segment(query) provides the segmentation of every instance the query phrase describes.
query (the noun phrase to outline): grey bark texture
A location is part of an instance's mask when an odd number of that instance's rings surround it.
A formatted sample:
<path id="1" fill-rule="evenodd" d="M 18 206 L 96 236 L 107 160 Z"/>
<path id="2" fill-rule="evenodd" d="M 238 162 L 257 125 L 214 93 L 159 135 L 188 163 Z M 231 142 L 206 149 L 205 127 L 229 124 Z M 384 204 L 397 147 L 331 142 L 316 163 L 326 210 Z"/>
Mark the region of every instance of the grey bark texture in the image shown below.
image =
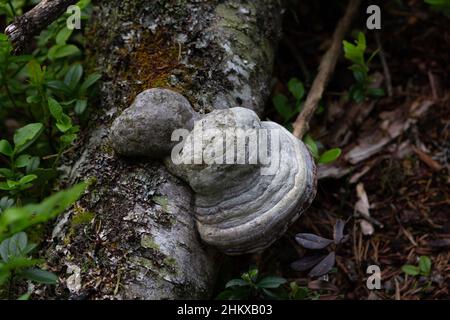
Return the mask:
<path id="1" fill-rule="evenodd" d="M 204 113 L 214 110 L 240 106 L 251 108 L 261 115 L 268 96 L 274 51 L 280 32 L 281 10 L 278 0 L 235 1 L 164 1 L 110 0 L 97 3 L 88 33 L 91 59 L 95 67 L 104 74 L 100 97 L 89 131 L 72 158 L 67 160 L 67 182 L 72 183 L 90 178 L 96 182 L 74 208 L 60 218 L 53 232 L 51 246 L 48 252 L 50 266 L 59 273 L 61 282 L 56 293 L 74 298 L 103 299 L 194 299 L 211 297 L 220 254 L 201 243 L 194 225 L 193 194 L 188 186 L 170 174 L 161 162 L 145 159 L 123 159 L 114 154 L 108 137 L 111 124 L 118 115 L 131 104 L 138 93 L 153 87 L 165 87 L 183 94 L 197 112 Z"/>
<path id="2" fill-rule="evenodd" d="M 10 39 L 14 47 L 14 52 L 19 53 L 25 49 L 32 41 L 34 36 L 38 35 L 41 31 L 55 20 L 70 6 L 78 2 L 78 0 L 43 0 L 31 10 L 26 13 L 22 16 L 16 18 L 14 22 L 6 28 L 5 32 Z"/>

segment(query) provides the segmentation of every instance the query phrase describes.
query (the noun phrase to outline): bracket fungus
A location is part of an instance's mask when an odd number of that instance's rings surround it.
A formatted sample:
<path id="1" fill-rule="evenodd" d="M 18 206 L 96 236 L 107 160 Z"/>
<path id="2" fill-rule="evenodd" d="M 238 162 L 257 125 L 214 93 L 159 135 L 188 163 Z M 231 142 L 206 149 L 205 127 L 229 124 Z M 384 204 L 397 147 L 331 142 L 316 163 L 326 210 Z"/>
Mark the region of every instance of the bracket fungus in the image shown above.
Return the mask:
<path id="1" fill-rule="evenodd" d="M 194 121 L 197 115 L 185 97 L 173 91 L 165 89 L 156 88 L 142 91 L 136 98 L 130 107 L 124 110 L 120 116 L 116 118 L 112 125 L 110 132 L 110 140 L 115 151 L 119 154 L 127 156 L 139 156 L 144 157 L 159 158 L 170 153 L 175 143 L 171 141 L 172 132 L 177 129 L 182 128 L 189 130 L 193 128 Z"/>
<path id="2" fill-rule="evenodd" d="M 158 135 L 168 135 L 159 141 L 162 145 L 154 148 L 166 151 L 164 161 L 169 171 L 189 184 L 195 194 L 195 218 L 198 232 L 204 242 L 217 248 L 227 254 L 234 255 L 260 251 L 266 248 L 283 235 L 287 228 L 308 208 L 316 193 L 316 168 L 311 155 L 306 146 L 283 127 L 273 122 L 260 120 L 253 110 L 239 107 L 214 111 L 201 117 L 193 115 L 184 118 L 177 115 L 182 104 L 169 108 L 170 101 L 145 98 L 145 101 L 136 101 L 131 108 L 135 108 L 132 118 L 127 110 L 114 121 L 111 134 L 116 152 L 122 155 L 131 156 L 136 155 L 136 151 L 131 151 L 130 146 L 139 147 L 139 155 L 154 156 L 154 153 L 145 154 L 149 148 L 143 144 L 150 139 L 154 145 L 154 131 L 141 129 L 146 126 L 163 127 Z M 176 125 L 189 130 L 182 141 L 173 148 L 171 157 L 166 146 L 173 147 L 173 143 L 166 143 Z M 165 114 L 152 118 L 135 114 L 154 107 L 154 111 L 145 111 L 145 115 L 160 112 Z M 128 135 L 117 138 L 120 133 L 113 131 L 119 129 L 127 128 Z M 163 116 L 170 120 L 151 126 L 152 121 L 162 121 Z M 175 93 L 164 95 L 170 99 Z M 183 101 L 184 98 L 180 97 L 173 101 Z M 143 103 L 153 103 L 145 107 Z M 187 118 L 188 125 L 182 123 Z M 138 124 L 132 121 L 145 121 Z M 182 114 L 191 114 L 183 110 Z M 124 119 L 127 124 L 120 124 Z M 183 103 L 182 108 L 189 106 Z M 191 128 L 191 120 L 195 124 Z"/>

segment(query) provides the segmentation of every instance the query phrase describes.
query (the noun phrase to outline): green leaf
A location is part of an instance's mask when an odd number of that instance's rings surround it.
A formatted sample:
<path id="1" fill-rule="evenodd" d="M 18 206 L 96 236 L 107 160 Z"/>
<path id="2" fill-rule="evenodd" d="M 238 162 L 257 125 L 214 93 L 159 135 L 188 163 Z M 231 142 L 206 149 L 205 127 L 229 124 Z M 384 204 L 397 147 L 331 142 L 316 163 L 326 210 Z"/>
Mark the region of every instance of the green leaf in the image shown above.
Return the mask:
<path id="1" fill-rule="evenodd" d="M 37 170 L 40 164 L 40 158 L 36 156 L 33 157 L 32 156 L 26 167 L 26 172 L 29 173 L 34 171 Z"/>
<path id="2" fill-rule="evenodd" d="M 64 133 L 71 129 L 72 127 L 72 121 L 70 117 L 63 112 L 63 109 L 61 105 L 54 99 L 50 97 L 49 96 L 48 101 L 49 110 L 51 114 L 55 119 L 57 121 L 56 125 L 59 131 L 63 132 Z"/>
<path id="3" fill-rule="evenodd" d="M 3 262 L 6 263 L 9 261 L 9 244 L 10 238 L 3 240 L 1 244 L 0 245 L 0 256 Z"/>
<path id="4" fill-rule="evenodd" d="M 273 97 L 272 101 L 277 111 L 283 118 L 285 122 L 289 121 L 289 120 L 292 116 L 293 111 L 290 105 L 287 97 L 281 94 L 278 94 Z"/>
<path id="5" fill-rule="evenodd" d="M 0 177 L 4 177 L 8 179 L 12 179 L 14 176 L 14 172 L 12 170 L 5 168 L 0 168 Z"/>
<path id="6" fill-rule="evenodd" d="M 67 26 L 65 26 L 59 31 L 56 37 L 56 42 L 59 46 L 60 45 L 66 44 L 67 40 L 69 39 L 73 32 L 73 30 L 68 29 Z"/>
<path id="7" fill-rule="evenodd" d="M 19 180 L 19 183 L 23 185 L 27 184 L 37 179 L 38 177 L 36 175 L 32 174 L 31 175 L 27 175 L 23 177 Z"/>
<path id="8" fill-rule="evenodd" d="M 16 234 L 9 238 L 9 249 L 8 253 L 10 257 L 17 257 L 22 256 L 23 253 L 26 248 L 28 243 L 28 239 L 26 233 L 22 232 L 20 232 Z"/>
<path id="9" fill-rule="evenodd" d="M 62 118 L 63 113 L 64 114 L 62 106 L 54 99 L 50 97 L 48 97 L 48 107 L 51 114 L 55 119 L 56 121 L 60 122 Z"/>
<path id="10" fill-rule="evenodd" d="M 28 258 L 23 256 L 10 256 L 9 260 L 8 261 L 4 266 L 10 270 L 13 270 L 21 268 L 27 268 L 32 267 L 42 262 L 41 260 L 33 259 Z"/>
<path id="11" fill-rule="evenodd" d="M 276 277 L 272 276 L 270 277 L 268 277 L 264 278 L 257 283 L 257 287 L 262 288 L 277 288 L 282 285 L 286 283 L 288 281 L 285 279 L 280 277 Z"/>
<path id="12" fill-rule="evenodd" d="M 17 300 L 22 301 L 24 301 L 29 300 L 29 299 L 31 295 L 31 293 L 29 292 L 27 293 L 26 293 L 20 296 L 20 298 L 19 296 Z"/>
<path id="13" fill-rule="evenodd" d="M 420 272 L 419 268 L 417 266 L 409 265 L 407 264 L 402 267 L 402 271 L 406 274 L 413 276 L 415 276 L 419 274 Z"/>
<path id="14" fill-rule="evenodd" d="M 63 45 L 57 44 L 50 48 L 49 52 L 48 53 L 48 58 L 53 61 L 57 59 L 66 57 L 80 53 L 80 50 L 74 45 L 66 45 L 68 44 Z"/>
<path id="15" fill-rule="evenodd" d="M 73 64 L 69 69 L 65 76 L 64 81 L 64 82 L 70 89 L 74 90 L 78 84 L 82 77 L 83 73 L 83 68 L 81 64 Z"/>
<path id="16" fill-rule="evenodd" d="M 353 74 L 355 79 L 358 83 L 362 83 L 364 82 L 366 77 L 366 73 L 362 72 L 358 70 L 354 70 Z"/>
<path id="17" fill-rule="evenodd" d="M 249 286 L 249 283 L 241 279 L 232 279 L 226 283 L 225 288 L 228 288 L 236 286 Z"/>
<path id="18" fill-rule="evenodd" d="M 87 186 L 87 184 L 83 182 L 74 186 L 71 188 L 57 193 L 47 198 L 39 204 L 31 204 L 21 207 L 15 207 L 6 209 L 0 216 L 0 241 L 12 234 L 22 231 L 30 226 L 45 222 L 55 217 L 66 210 L 71 205 L 81 197 Z"/>
<path id="19" fill-rule="evenodd" d="M 4 155 L 9 157 L 13 154 L 13 150 L 10 144 L 7 140 L 1 140 L 0 143 L 0 153 Z"/>
<path id="20" fill-rule="evenodd" d="M 4 264 L 0 263 L 0 285 L 4 284 L 8 279 L 10 276 L 10 271 Z"/>
<path id="21" fill-rule="evenodd" d="M 83 83 L 80 88 L 80 93 L 82 96 L 85 95 L 87 90 L 99 80 L 100 80 L 101 76 L 100 74 L 95 73 L 90 75 L 89 75 L 85 81 Z"/>
<path id="22" fill-rule="evenodd" d="M 45 284 L 56 284 L 58 280 L 58 277 L 53 273 L 37 268 L 31 268 L 26 270 L 25 270 L 20 273 L 20 276 L 29 280 Z"/>
<path id="23" fill-rule="evenodd" d="M 319 159 L 319 163 L 323 164 L 327 164 L 333 162 L 340 156 L 342 151 L 341 150 L 340 148 L 334 148 L 325 152 L 321 155 Z"/>
<path id="24" fill-rule="evenodd" d="M 4 210 L 8 208 L 13 206 L 14 204 L 14 200 L 6 196 L 5 196 L 0 199 L 0 213 Z"/>
<path id="25" fill-rule="evenodd" d="M 31 83 L 36 86 L 40 86 L 43 82 L 44 76 L 44 72 L 42 69 L 40 63 L 35 60 L 31 60 L 27 65 L 28 75 L 29 73 Z"/>
<path id="26" fill-rule="evenodd" d="M 425 3 L 429 4 L 432 8 L 432 9 L 441 11 L 445 13 L 450 13 L 450 1 L 448 0 L 425 0 Z"/>
<path id="27" fill-rule="evenodd" d="M 306 144 L 314 158 L 317 159 L 319 158 L 319 152 L 318 147 L 314 139 L 308 134 L 307 134 L 304 139 L 304 143 Z"/>
<path id="28" fill-rule="evenodd" d="M 385 91 L 381 88 L 368 88 L 367 90 L 367 94 L 373 97 L 381 97 L 385 96 Z"/>
<path id="29" fill-rule="evenodd" d="M 29 104 L 37 104 L 41 102 L 41 97 L 37 95 L 31 95 L 33 96 L 29 96 L 26 98 L 26 102 Z"/>
<path id="30" fill-rule="evenodd" d="M 72 144 L 77 138 L 78 137 L 77 134 L 74 134 L 66 133 L 60 137 L 60 140 L 62 144 L 63 148 L 66 148 Z"/>
<path id="31" fill-rule="evenodd" d="M 38 176 L 38 179 L 34 181 L 34 185 L 44 185 L 48 184 L 49 181 L 57 177 L 58 176 L 58 172 L 57 171 L 53 169 L 48 169 L 38 168 L 29 173 L 34 174 Z"/>
<path id="32" fill-rule="evenodd" d="M 288 84 L 288 88 L 291 93 L 297 100 L 301 100 L 304 96 L 305 92 L 305 89 L 303 84 L 300 80 L 296 78 L 293 78 L 289 80 Z"/>
<path id="33" fill-rule="evenodd" d="M 15 161 L 15 165 L 18 169 L 19 168 L 27 167 L 30 162 L 32 158 L 31 156 L 27 154 L 22 154 L 24 155 L 20 155 Z"/>
<path id="34" fill-rule="evenodd" d="M 74 110 L 76 114 L 80 115 L 81 114 L 84 112 L 87 106 L 87 100 L 77 100 L 76 103 Z"/>
<path id="35" fill-rule="evenodd" d="M 53 90 L 54 91 L 62 93 L 68 95 L 70 94 L 71 90 L 65 83 L 59 80 L 51 80 L 47 82 L 47 87 Z"/>
<path id="36" fill-rule="evenodd" d="M 362 103 L 365 99 L 365 94 L 363 90 L 358 86 L 355 86 L 351 92 L 352 93 L 350 93 L 353 100 L 358 103 Z"/>
<path id="37" fill-rule="evenodd" d="M 429 275 L 431 271 L 431 267 L 432 263 L 429 257 L 427 256 L 421 256 L 419 259 L 419 265 L 420 273 L 425 276 L 427 276 Z"/>
<path id="38" fill-rule="evenodd" d="M 25 126 L 17 130 L 14 136 L 14 141 L 15 145 L 14 154 L 18 154 L 23 151 L 36 141 L 37 139 L 44 130 L 43 124 L 39 123 L 33 123 Z"/>

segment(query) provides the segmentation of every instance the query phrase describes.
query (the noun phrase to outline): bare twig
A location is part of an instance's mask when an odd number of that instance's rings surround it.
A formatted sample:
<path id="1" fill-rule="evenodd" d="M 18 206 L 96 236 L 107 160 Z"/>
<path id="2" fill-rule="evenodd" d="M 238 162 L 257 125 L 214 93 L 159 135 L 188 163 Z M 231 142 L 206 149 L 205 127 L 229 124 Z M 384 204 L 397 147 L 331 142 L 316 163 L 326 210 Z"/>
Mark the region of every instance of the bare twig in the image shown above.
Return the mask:
<path id="1" fill-rule="evenodd" d="M 383 72 L 385 77 L 386 85 L 389 97 L 392 97 L 393 95 L 392 83 L 391 76 L 388 64 L 387 63 L 386 57 L 383 49 L 380 37 L 378 33 L 375 33 L 375 37 L 379 50 L 379 54 L 383 69 Z"/>
<path id="2" fill-rule="evenodd" d="M 342 42 L 346 32 L 350 26 L 351 22 L 359 7 L 362 0 L 350 0 L 343 17 L 338 24 L 336 29 L 333 35 L 332 42 L 330 47 L 323 57 L 319 67 L 318 73 L 313 83 L 305 103 L 302 111 L 293 124 L 294 129 L 293 134 L 300 139 L 309 129 L 309 122 L 313 115 L 323 94 L 325 88 L 335 68 L 340 52 L 342 46 Z"/>
<path id="3" fill-rule="evenodd" d="M 25 49 L 35 35 L 39 34 L 42 30 L 54 21 L 61 16 L 61 15 L 69 6 L 78 2 L 78 0 L 42 0 L 39 4 L 22 16 L 16 18 L 14 22 L 5 29 L 5 33 L 10 39 L 14 47 L 14 53 L 19 53 Z"/>

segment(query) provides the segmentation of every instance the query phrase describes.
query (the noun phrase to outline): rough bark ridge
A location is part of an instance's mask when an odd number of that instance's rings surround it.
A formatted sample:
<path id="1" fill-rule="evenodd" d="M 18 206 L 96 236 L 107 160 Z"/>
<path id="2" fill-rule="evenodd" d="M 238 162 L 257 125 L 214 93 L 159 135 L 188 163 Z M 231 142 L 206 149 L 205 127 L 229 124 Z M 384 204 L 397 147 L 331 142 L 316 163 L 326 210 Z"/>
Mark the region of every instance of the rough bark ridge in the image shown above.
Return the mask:
<path id="1" fill-rule="evenodd" d="M 36 35 L 46 27 L 64 12 L 68 6 L 72 5 L 78 2 L 77 0 L 43 0 L 31 10 L 22 16 L 16 18 L 14 22 L 6 28 L 5 32 L 9 37 L 14 47 L 15 47 L 14 52 L 19 53 L 25 49 L 32 41 L 33 37 Z"/>
<path id="2" fill-rule="evenodd" d="M 209 297 L 214 282 L 217 253 L 200 242 L 194 224 L 192 213 L 192 191 L 181 182 L 169 174 L 160 162 L 120 159 L 114 154 L 108 141 L 109 126 L 116 116 L 131 103 L 138 92 L 151 87 L 167 87 L 182 93 L 198 112 L 207 112 L 213 109 L 237 106 L 249 107 L 261 114 L 269 92 L 269 83 L 275 45 L 279 36 L 281 11 L 277 0 L 237 1 L 162 1 L 112 0 L 99 2 L 96 8 L 90 30 L 91 53 L 97 66 L 104 74 L 100 100 L 92 127 L 74 157 L 76 164 L 70 164 L 67 176 L 69 182 L 95 177 L 96 183 L 75 208 L 61 217 L 53 233 L 54 244 L 49 252 L 52 266 L 62 266 L 60 273 L 64 284 L 57 288 L 60 294 L 71 293 L 72 298 L 125 298 L 158 299 L 198 298 Z"/>

